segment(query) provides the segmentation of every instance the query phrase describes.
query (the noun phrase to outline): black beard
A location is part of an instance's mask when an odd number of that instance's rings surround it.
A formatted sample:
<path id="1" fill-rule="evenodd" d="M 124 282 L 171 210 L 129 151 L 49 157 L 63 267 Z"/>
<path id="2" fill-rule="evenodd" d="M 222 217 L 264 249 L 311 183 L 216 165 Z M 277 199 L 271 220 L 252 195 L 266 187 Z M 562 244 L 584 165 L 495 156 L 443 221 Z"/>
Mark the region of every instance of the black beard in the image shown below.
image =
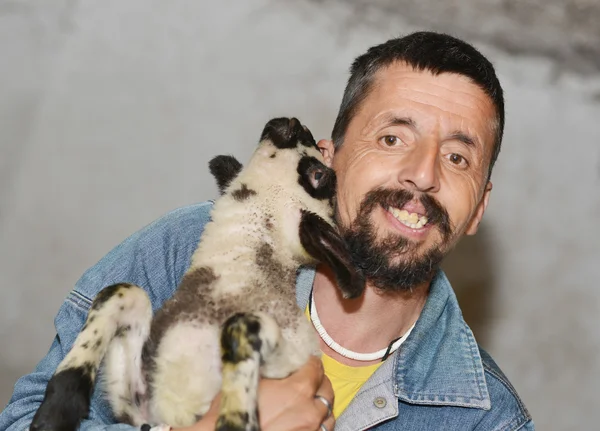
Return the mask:
<path id="1" fill-rule="evenodd" d="M 371 222 L 370 215 L 378 205 L 386 209 L 390 206 L 400 208 L 415 197 L 411 192 L 404 190 L 395 190 L 377 189 L 368 193 L 361 204 L 358 215 L 349 228 L 340 227 L 344 239 L 351 253 L 354 265 L 361 269 L 368 280 L 377 288 L 383 291 L 407 291 L 429 280 L 441 262 L 445 254 L 443 250 L 451 240 L 453 231 L 447 211 L 441 205 L 435 198 L 424 194 L 418 198 L 425 209 L 428 222 L 432 227 L 437 227 L 442 235 L 441 243 L 433 247 L 424 254 L 413 257 L 409 254 L 414 245 L 409 239 L 396 234 L 391 234 L 382 240 L 378 240 L 376 235 L 377 229 Z M 402 263 L 392 263 L 392 259 L 400 253 L 405 255 Z M 339 221 L 339 214 L 336 205 L 336 215 Z"/>

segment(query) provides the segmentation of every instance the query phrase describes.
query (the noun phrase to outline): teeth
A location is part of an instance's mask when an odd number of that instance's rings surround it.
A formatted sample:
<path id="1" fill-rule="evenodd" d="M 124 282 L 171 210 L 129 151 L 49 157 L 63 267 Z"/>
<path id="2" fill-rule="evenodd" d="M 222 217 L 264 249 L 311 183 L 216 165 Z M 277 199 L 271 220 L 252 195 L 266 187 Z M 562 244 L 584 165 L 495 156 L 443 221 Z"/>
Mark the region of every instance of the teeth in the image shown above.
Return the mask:
<path id="1" fill-rule="evenodd" d="M 389 207 L 389 212 L 393 214 L 395 218 L 407 226 L 414 229 L 419 229 L 426 225 L 428 220 L 426 216 L 419 217 L 418 213 L 409 213 L 405 210 L 400 210 L 394 207 Z"/>

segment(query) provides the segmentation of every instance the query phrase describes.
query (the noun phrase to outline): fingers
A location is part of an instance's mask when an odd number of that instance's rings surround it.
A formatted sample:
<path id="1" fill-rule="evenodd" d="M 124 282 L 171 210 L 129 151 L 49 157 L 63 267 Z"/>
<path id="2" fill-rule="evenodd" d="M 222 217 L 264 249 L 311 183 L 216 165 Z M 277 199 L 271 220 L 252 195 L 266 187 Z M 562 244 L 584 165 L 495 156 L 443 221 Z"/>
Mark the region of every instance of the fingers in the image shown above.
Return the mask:
<path id="1" fill-rule="evenodd" d="M 335 419 L 333 415 L 334 395 L 333 389 L 331 383 L 327 377 L 324 377 L 321 384 L 316 393 L 315 398 L 316 407 L 322 414 L 321 424 L 326 428 L 324 430 L 322 426 L 319 431 L 333 431 L 335 424 Z"/>
<path id="2" fill-rule="evenodd" d="M 332 414 L 331 416 L 322 423 L 322 426 L 319 431 L 334 431 L 335 423 L 335 419 Z M 325 427 L 325 429 L 322 428 Z"/>
<path id="3" fill-rule="evenodd" d="M 321 386 L 325 377 L 324 372 L 323 365 L 320 358 L 311 355 L 307 363 L 289 377 L 290 381 L 298 385 L 298 390 L 302 393 L 310 396 L 314 395 Z"/>
<path id="4" fill-rule="evenodd" d="M 305 365 L 285 379 L 261 379 L 259 391 L 259 417 L 261 428 L 266 431 L 325 431 L 321 425 L 328 431 L 334 431 L 335 419 L 329 412 L 328 404 L 333 405 L 334 394 L 331 383 L 325 375 L 321 358 L 312 355 Z M 202 422 L 214 424 L 218 413 L 218 406 L 221 396 L 217 396 Z M 317 395 L 325 399 L 315 398 Z"/>
<path id="5" fill-rule="evenodd" d="M 298 393 L 302 394 L 301 399 L 308 401 L 307 408 L 302 415 L 302 419 L 307 421 L 307 429 L 311 429 L 315 431 L 333 431 L 335 420 L 332 410 L 334 401 L 334 393 L 332 385 L 330 381 L 325 375 L 321 358 L 315 356 L 311 356 L 306 364 L 288 378 L 289 380 L 294 382 L 295 389 Z M 297 419 L 294 423 L 299 424 Z M 325 429 L 320 425 L 324 425 Z"/>

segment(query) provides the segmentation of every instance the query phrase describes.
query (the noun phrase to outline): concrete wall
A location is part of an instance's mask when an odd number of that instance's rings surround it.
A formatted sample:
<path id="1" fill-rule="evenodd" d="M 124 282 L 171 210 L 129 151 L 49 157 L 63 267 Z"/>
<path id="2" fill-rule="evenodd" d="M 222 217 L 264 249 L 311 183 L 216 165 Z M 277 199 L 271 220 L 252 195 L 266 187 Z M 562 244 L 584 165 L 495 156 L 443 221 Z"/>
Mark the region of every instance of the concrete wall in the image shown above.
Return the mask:
<path id="1" fill-rule="evenodd" d="M 351 60 L 371 45 L 396 35 L 421 28 L 438 28 L 470 39 L 495 62 L 506 92 L 507 122 L 505 143 L 495 172 L 492 200 L 480 234 L 464 242 L 445 263 L 474 332 L 512 380 L 535 417 L 539 430 L 593 429 L 600 420 L 595 394 L 600 378 L 599 290 L 595 286 L 600 258 L 600 234 L 595 226 L 600 218 L 600 82 L 597 65 L 598 27 L 584 25 L 599 9 L 591 2 L 546 2 L 548 9 L 533 2 L 490 1 L 475 8 L 444 2 L 444 8 L 435 8 L 434 2 L 380 1 L 375 8 L 363 2 L 313 1 L 308 2 L 111 0 L 99 2 L 59 0 L 6 0 L 0 4 L 0 343 L 0 404 L 7 402 L 17 377 L 30 371 L 48 348 L 54 333 L 52 317 L 80 274 L 126 236 L 173 208 L 213 197 L 217 191 L 205 167 L 211 155 L 230 152 L 246 160 L 265 121 L 275 115 L 298 115 L 318 137 L 329 137 Z"/>

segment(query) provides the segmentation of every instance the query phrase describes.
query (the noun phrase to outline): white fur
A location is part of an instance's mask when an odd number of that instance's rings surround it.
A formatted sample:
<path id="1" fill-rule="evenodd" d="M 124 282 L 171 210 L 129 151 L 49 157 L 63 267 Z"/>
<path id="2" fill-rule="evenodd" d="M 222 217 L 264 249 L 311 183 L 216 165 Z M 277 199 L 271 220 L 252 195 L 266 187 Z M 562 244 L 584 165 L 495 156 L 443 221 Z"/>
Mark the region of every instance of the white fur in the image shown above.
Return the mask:
<path id="1" fill-rule="evenodd" d="M 117 408 L 114 413 L 118 416 L 127 415 L 136 423 L 142 423 L 147 413 L 147 404 L 143 403 L 141 410 L 123 402 L 123 400 L 135 400 L 137 394 L 143 402 L 146 391 L 146 383 L 142 373 L 142 348 L 149 334 L 152 315 L 152 309 L 151 304 L 145 292 L 137 287 L 131 287 L 123 293 L 137 305 L 119 312 L 119 318 L 123 319 L 126 324 L 131 325 L 131 329 L 122 337 L 113 338 L 106 352 L 104 377 L 102 385 L 104 388 L 111 405 Z"/>
<path id="2" fill-rule="evenodd" d="M 221 365 L 219 353 L 219 328 L 215 326 L 200 326 L 194 322 L 179 323 L 167 331 L 157 353 L 155 379 L 153 383 L 153 397 L 151 401 L 152 423 L 166 423 L 174 427 L 188 426 L 196 422 L 196 415 L 206 413 L 212 400 L 217 393 L 221 384 Z"/>

